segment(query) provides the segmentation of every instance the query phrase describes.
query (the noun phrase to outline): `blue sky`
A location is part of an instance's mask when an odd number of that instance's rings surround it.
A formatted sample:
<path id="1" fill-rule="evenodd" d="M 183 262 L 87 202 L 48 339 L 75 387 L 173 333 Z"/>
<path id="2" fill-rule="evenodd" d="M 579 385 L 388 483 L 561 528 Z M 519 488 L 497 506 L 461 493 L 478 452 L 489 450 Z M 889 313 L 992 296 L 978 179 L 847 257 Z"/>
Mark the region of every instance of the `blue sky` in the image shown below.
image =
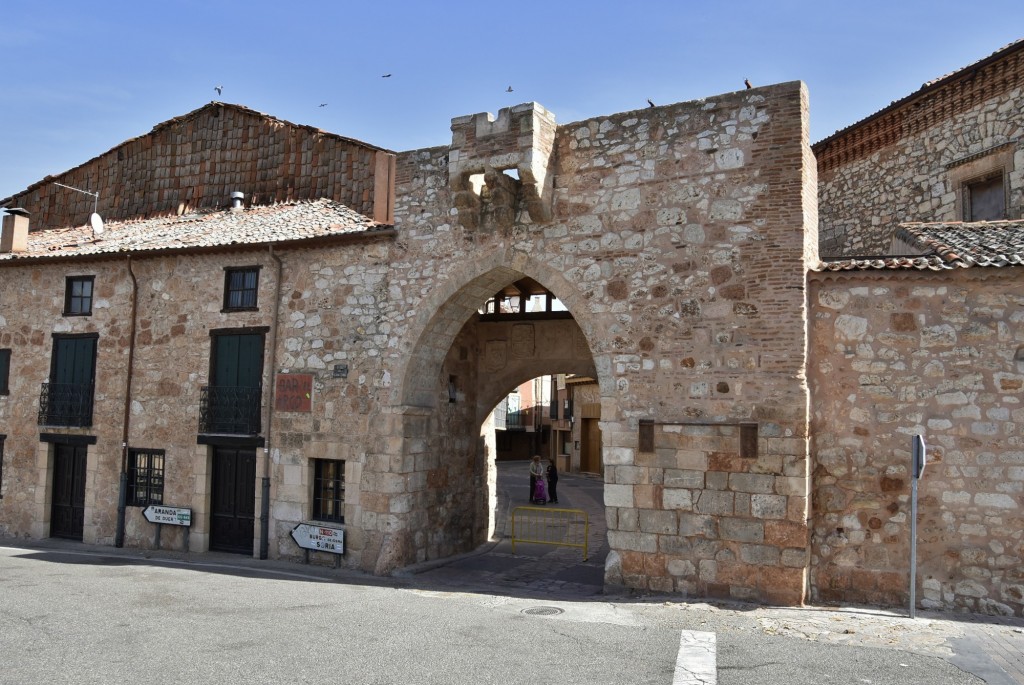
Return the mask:
<path id="1" fill-rule="evenodd" d="M 759 85 L 803 79 L 811 92 L 811 139 L 817 141 L 916 90 L 924 82 L 969 64 L 1024 36 L 1024 1 L 868 0 L 677 2 L 611 1 L 342 2 L 174 0 L 152 1 L 2 0 L 0 18 L 0 69 L 5 81 L 0 110 L 0 197 L 11 195 L 50 174 L 63 172 L 164 121 L 218 99 L 399 151 L 450 143 L 450 118 L 534 100 L 549 108 L 561 123 L 644 107 L 648 98 L 659 104 L 697 99 L 743 88 L 744 77 Z"/>

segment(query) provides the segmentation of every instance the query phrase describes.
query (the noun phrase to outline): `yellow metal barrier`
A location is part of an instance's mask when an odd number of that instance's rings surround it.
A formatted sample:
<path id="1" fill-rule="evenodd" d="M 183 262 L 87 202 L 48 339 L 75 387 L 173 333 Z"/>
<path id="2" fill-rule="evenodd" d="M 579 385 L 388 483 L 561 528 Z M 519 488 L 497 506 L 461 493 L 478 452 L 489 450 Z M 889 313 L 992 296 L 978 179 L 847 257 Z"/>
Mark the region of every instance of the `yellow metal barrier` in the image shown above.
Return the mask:
<path id="1" fill-rule="evenodd" d="M 515 553 L 516 542 L 582 548 L 584 561 L 588 560 L 589 522 L 587 512 L 579 509 L 568 509 L 533 506 L 519 506 L 512 509 L 511 540 L 512 553 Z"/>

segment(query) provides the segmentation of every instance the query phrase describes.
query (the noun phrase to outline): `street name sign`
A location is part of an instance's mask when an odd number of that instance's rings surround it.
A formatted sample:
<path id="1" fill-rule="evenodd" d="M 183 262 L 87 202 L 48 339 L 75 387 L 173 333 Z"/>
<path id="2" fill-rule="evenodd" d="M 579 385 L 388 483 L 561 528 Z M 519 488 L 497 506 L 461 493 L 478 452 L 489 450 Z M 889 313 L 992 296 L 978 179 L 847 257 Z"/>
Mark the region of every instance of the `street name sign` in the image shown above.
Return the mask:
<path id="1" fill-rule="evenodd" d="M 291 531 L 291 535 L 300 548 L 337 554 L 344 554 L 344 529 L 331 528 L 313 524 L 299 524 Z"/>
<path id="2" fill-rule="evenodd" d="M 184 526 L 188 527 L 191 526 L 192 512 L 190 508 L 150 505 L 143 510 L 143 514 L 148 521 L 152 523 L 159 524 Z"/>

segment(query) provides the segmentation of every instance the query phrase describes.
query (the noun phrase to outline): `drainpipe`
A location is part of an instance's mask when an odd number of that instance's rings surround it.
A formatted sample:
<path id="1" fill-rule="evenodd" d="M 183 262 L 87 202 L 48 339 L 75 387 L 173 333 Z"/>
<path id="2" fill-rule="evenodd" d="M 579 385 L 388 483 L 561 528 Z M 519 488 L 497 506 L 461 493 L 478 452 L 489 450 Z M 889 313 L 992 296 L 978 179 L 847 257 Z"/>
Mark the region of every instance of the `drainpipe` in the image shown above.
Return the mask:
<path id="1" fill-rule="evenodd" d="M 277 337 L 279 322 L 281 291 L 281 285 L 283 270 L 282 260 L 274 252 L 273 244 L 268 244 L 269 254 L 276 264 L 277 270 L 275 285 L 275 291 L 273 320 L 271 329 L 270 360 L 270 386 L 268 402 L 266 412 L 266 436 L 264 450 L 265 467 L 262 482 L 261 510 L 260 514 L 261 528 L 259 559 L 264 560 L 268 558 L 269 540 L 270 482 L 272 435 L 272 424 L 276 385 L 274 376 L 277 366 L 276 361 Z"/>
<path id="2" fill-rule="evenodd" d="M 128 447 L 134 359 L 136 335 L 137 301 L 137 280 L 132 267 L 131 255 L 127 255 L 127 266 L 132 285 L 129 344 L 126 386 L 125 392 L 122 443 L 122 448 L 117 517 L 115 537 L 115 547 L 119 548 L 124 547 L 126 506 Z"/>

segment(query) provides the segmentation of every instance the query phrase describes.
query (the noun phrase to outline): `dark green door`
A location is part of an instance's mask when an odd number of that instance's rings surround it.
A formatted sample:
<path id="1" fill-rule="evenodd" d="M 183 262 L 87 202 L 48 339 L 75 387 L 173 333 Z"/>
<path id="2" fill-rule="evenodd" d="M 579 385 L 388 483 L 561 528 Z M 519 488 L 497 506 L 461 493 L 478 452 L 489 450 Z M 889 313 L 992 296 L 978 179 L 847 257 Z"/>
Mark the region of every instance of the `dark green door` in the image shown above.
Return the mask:
<path id="1" fill-rule="evenodd" d="M 256 453 L 254 449 L 239 449 L 218 447 L 214 449 L 213 460 L 211 500 L 211 525 L 210 550 L 252 554 L 254 541 Z"/>
<path id="2" fill-rule="evenodd" d="M 90 336 L 58 336 L 54 338 L 54 344 L 49 386 L 46 396 L 46 402 L 44 422 L 49 425 L 78 426 L 92 426 L 93 394 L 94 386 L 97 336 Z"/>
<path id="3" fill-rule="evenodd" d="M 263 354 L 263 334 L 223 334 L 215 336 L 213 384 L 219 387 L 259 388 L 261 382 Z"/>
<path id="4" fill-rule="evenodd" d="M 92 386 L 94 379 L 97 337 L 55 337 L 54 342 L 54 361 L 51 373 L 51 383 L 64 384 L 80 386 Z"/>
<path id="5" fill-rule="evenodd" d="M 79 540 L 83 539 L 85 486 L 87 451 L 85 447 L 60 444 L 55 444 L 54 449 L 54 461 L 51 514 L 51 536 Z"/>
<path id="6" fill-rule="evenodd" d="M 209 420 L 207 433 L 254 435 L 260 432 L 260 411 L 264 336 L 260 334 L 217 334 L 213 340 L 211 382 L 209 390 Z"/>

